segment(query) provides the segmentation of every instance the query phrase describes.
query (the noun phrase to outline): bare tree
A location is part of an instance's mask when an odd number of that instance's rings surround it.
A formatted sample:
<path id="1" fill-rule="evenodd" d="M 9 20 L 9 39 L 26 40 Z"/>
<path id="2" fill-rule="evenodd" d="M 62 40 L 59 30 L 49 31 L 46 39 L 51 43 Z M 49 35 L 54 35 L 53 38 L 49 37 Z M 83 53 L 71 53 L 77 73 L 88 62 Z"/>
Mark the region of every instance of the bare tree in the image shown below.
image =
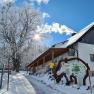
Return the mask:
<path id="1" fill-rule="evenodd" d="M 27 43 L 29 40 L 29 42 L 31 41 L 32 43 L 32 38 L 33 36 L 32 35 L 37 32 L 35 32 L 38 25 L 40 25 L 41 21 L 41 16 L 40 18 L 41 13 L 38 11 L 34 9 L 29 5 L 28 4 L 24 4 L 24 5 L 19 7 L 14 4 L 9 3 L 5 5 L 4 4 L 1 8 L 0 6 L 0 35 L 1 35 L 0 37 L 2 37 L 2 40 L 7 43 L 8 47 L 10 47 L 11 51 L 11 57 L 13 64 L 13 70 L 16 70 L 14 71 L 19 72 L 20 63 L 21 59 L 20 61 L 21 57 L 21 52 L 23 48 Z"/>

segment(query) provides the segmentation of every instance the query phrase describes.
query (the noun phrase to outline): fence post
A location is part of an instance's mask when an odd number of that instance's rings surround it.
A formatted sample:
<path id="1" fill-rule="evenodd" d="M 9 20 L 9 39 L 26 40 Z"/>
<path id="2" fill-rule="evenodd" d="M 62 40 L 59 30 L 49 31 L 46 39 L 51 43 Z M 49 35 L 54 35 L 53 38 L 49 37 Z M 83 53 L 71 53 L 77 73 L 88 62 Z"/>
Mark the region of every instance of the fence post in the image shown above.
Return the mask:
<path id="1" fill-rule="evenodd" d="M 2 87 L 3 77 L 4 67 L 4 63 L 2 66 L 1 76 L 0 83 L 0 90 Z"/>
<path id="2" fill-rule="evenodd" d="M 10 69 L 9 64 L 9 58 L 8 61 L 8 75 L 7 86 L 7 92 L 9 89 L 9 74 L 10 70 L 9 67 Z"/>

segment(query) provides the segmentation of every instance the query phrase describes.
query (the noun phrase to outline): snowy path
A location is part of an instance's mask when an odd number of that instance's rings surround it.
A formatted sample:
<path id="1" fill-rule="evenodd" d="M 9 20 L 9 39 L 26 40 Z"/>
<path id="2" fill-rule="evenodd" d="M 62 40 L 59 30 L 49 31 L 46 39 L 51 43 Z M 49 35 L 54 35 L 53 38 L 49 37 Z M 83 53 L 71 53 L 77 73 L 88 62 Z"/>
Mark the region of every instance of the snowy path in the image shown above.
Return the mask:
<path id="1" fill-rule="evenodd" d="M 78 87 L 78 85 L 73 85 L 67 86 L 64 84 L 59 83 L 61 84 L 55 84 L 54 81 L 49 79 L 48 74 L 44 74 L 40 75 L 32 75 L 28 76 L 30 75 L 26 76 L 29 78 L 26 78 L 30 80 L 32 84 L 35 88 L 36 91 L 39 91 L 39 89 L 43 90 L 40 92 L 45 91 L 42 93 L 39 92 L 39 93 L 36 94 L 51 94 L 49 93 L 54 94 L 91 94 L 91 89 L 87 90 L 87 89 L 89 85 L 89 84 L 86 86 L 80 86 L 79 90 Z M 94 83 L 94 77 L 91 79 L 92 83 L 92 94 L 94 94 L 94 85 L 93 87 Z M 49 89 L 50 87 L 51 91 Z M 88 84 L 88 81 L 87 82 Z M 53 90 L 55 91 L 52 91 Z M 49 92 L 46 92 L 47 91 Z M 56 91 L 58 92 L 55 92 Z"/>
<path id="2" fill-rule="evenodd" d="M 10 80 L 9 91 L 6 90 L 7 86 L 6 88 L 7 75 L 4 75 L 4 82 L 3 80 L 4 84 L 2 85 L 4 85 L 2 89 L 1 91 L 0 89 L 0 94 L 36 94 L 36 92 L 32 85 L 30 83 L 25 77 L 25 76 L 19 73 L 15 75 L 10 75 Z"/>
<path id="3" fill-rule="evenodd" d="M 0 89 L 0 94 L 64 94 L 62 93 L 61 93 L 55 90 L 48 86 L 47 86 L 44 84 L 36 80 L 30 76 L 23 73 L 17 73 L 19 74 L 11 75 L 10 76 L 9 91 L 7 91 L 7 83 L 6 85 L 7 81 L 7 74 L 4 74 L 3 82 L 3 86 L 1 90 Z"/>
<path id="4" fill-rule="evenodd" d="M 36 94 L 64 94 L 57 91 L 52 89 L 44 84 L 43 84 L 40 82 L 32 78 L 27 76 L 27 78 L 33 86 L 35 88 L 36 92 Z"/>

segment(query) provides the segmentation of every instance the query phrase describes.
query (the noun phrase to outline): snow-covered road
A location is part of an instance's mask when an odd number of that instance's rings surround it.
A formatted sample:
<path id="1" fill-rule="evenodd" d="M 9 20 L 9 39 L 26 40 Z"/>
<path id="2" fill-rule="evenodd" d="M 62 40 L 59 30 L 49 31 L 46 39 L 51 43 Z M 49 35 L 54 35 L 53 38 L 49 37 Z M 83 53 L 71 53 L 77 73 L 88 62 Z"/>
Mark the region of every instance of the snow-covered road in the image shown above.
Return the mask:
<path id="1" fill-rule="evenodd" d="M 30 82 L 34 88 L 36 92 L 36 94 L 64 94 L 60 92 L 52 89 L 48 86 L 47 86 L 39 81 L 38 81 L 33 78 L 31 78 L 27 76 L 26 77 Z"/>
<path id="2" fill-rule="evenodd" d="M 29 75 L 25 73 L 27 72 L 22 72 L 15 74 L 16 75 L 12 74 L 10 76 L 9 90 L 7 92 L 7 74 L 4 74 L 3 79 L 3 85 L 1 91 L 0 89 L 0 94 L 92 94 L 90 93 L 92 91 L 90 90 L 86 90 L 87 86 L 81 86 L 80 89 L 77 89 L 77 86 L 73 85 L 75 86 L 67 86 L 59 84 L 55 84 L 55 83 L 48 79 L 47 78 L 46 76 L 49 76 L 47 75 L 42 76 L 43 79 L 41 79 L 41 76 Z M 93 93 L 91 93 L 94 94 L 94 87 L 92 87 L 92 89 Z"/>
<path id="3" fill-rule="evenodd" d="M 87 89 L 89 85 L 88 81 L 87 80 L 87 85 L 85 86 L 81 86 L 73 84 L 74 85 L 66 86 L 66 85 L 61 83 L 57 84 L 55 84 L 53 80 L 49 79 L 49 78 L 48 74 L 43 74 L 39 75 L 27 75 L 27 79 L 31 82 L 29 83 L 32 83 L 33 87 L 35 87 L 35 91 L 39 92 L 36 94 L 51 94 L 49 93 L 54 94 L 91 94 L 91 89 L 87 90 Z M 92 94 L 94 94 L 94 77 L 91 78 L 92 86 Z M 78 86 L 79 88 L 78 90 Z M 63 80 L 64 82 L 64 79 Z M 39 91 L 40 90 L 42 91 Z"/>
<path id="4" fill-rule="evenodd" d="M 10 81 L 9 85 L 9 89 L 7 92 L 7 74 L 4 74 L 3 82 L 3 86 L 1 90 L 0 89 L 0 94 L 36 94 L 36 92 L 32 85 L 30 83 L 23 74 L 19 73 L 18 74 L 12 75 L 10 75 Z"/>
<path id="5" fill-rule="evenodd" d="M 11 75 L 10 76 L 9 90 L 7 92 L 7 74 L 4 74 L 3 81 L 3 86 L 1 90 L 0 89 L 0 94 L 65 94 L 63 93 L 58 92 L 60 91 L 55 90 L 48 86 L 44 84 L 39 81 L 37 81 L 37 80 L 33 78 L 29 75 L 25 73 L 17 73 L 19 74 Z"/>

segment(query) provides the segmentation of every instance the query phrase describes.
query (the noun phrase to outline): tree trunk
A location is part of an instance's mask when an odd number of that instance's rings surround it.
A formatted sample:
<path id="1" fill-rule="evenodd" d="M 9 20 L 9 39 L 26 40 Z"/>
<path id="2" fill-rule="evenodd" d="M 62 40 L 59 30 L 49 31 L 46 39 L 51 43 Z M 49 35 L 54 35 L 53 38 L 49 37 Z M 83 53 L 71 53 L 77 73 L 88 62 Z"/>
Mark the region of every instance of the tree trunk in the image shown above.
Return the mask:
<path id="1" fill-rule="evenodd" d="M 19 72 L 20 66 L 20 62 L 17 62 L 16 65 L 16 72 Z"/>
<path id="2" fill-rule="evenodd" d="M 19 72 L 20 64 L 20 58 L 12 58 L 13 64 L 13 71 Z"/>

